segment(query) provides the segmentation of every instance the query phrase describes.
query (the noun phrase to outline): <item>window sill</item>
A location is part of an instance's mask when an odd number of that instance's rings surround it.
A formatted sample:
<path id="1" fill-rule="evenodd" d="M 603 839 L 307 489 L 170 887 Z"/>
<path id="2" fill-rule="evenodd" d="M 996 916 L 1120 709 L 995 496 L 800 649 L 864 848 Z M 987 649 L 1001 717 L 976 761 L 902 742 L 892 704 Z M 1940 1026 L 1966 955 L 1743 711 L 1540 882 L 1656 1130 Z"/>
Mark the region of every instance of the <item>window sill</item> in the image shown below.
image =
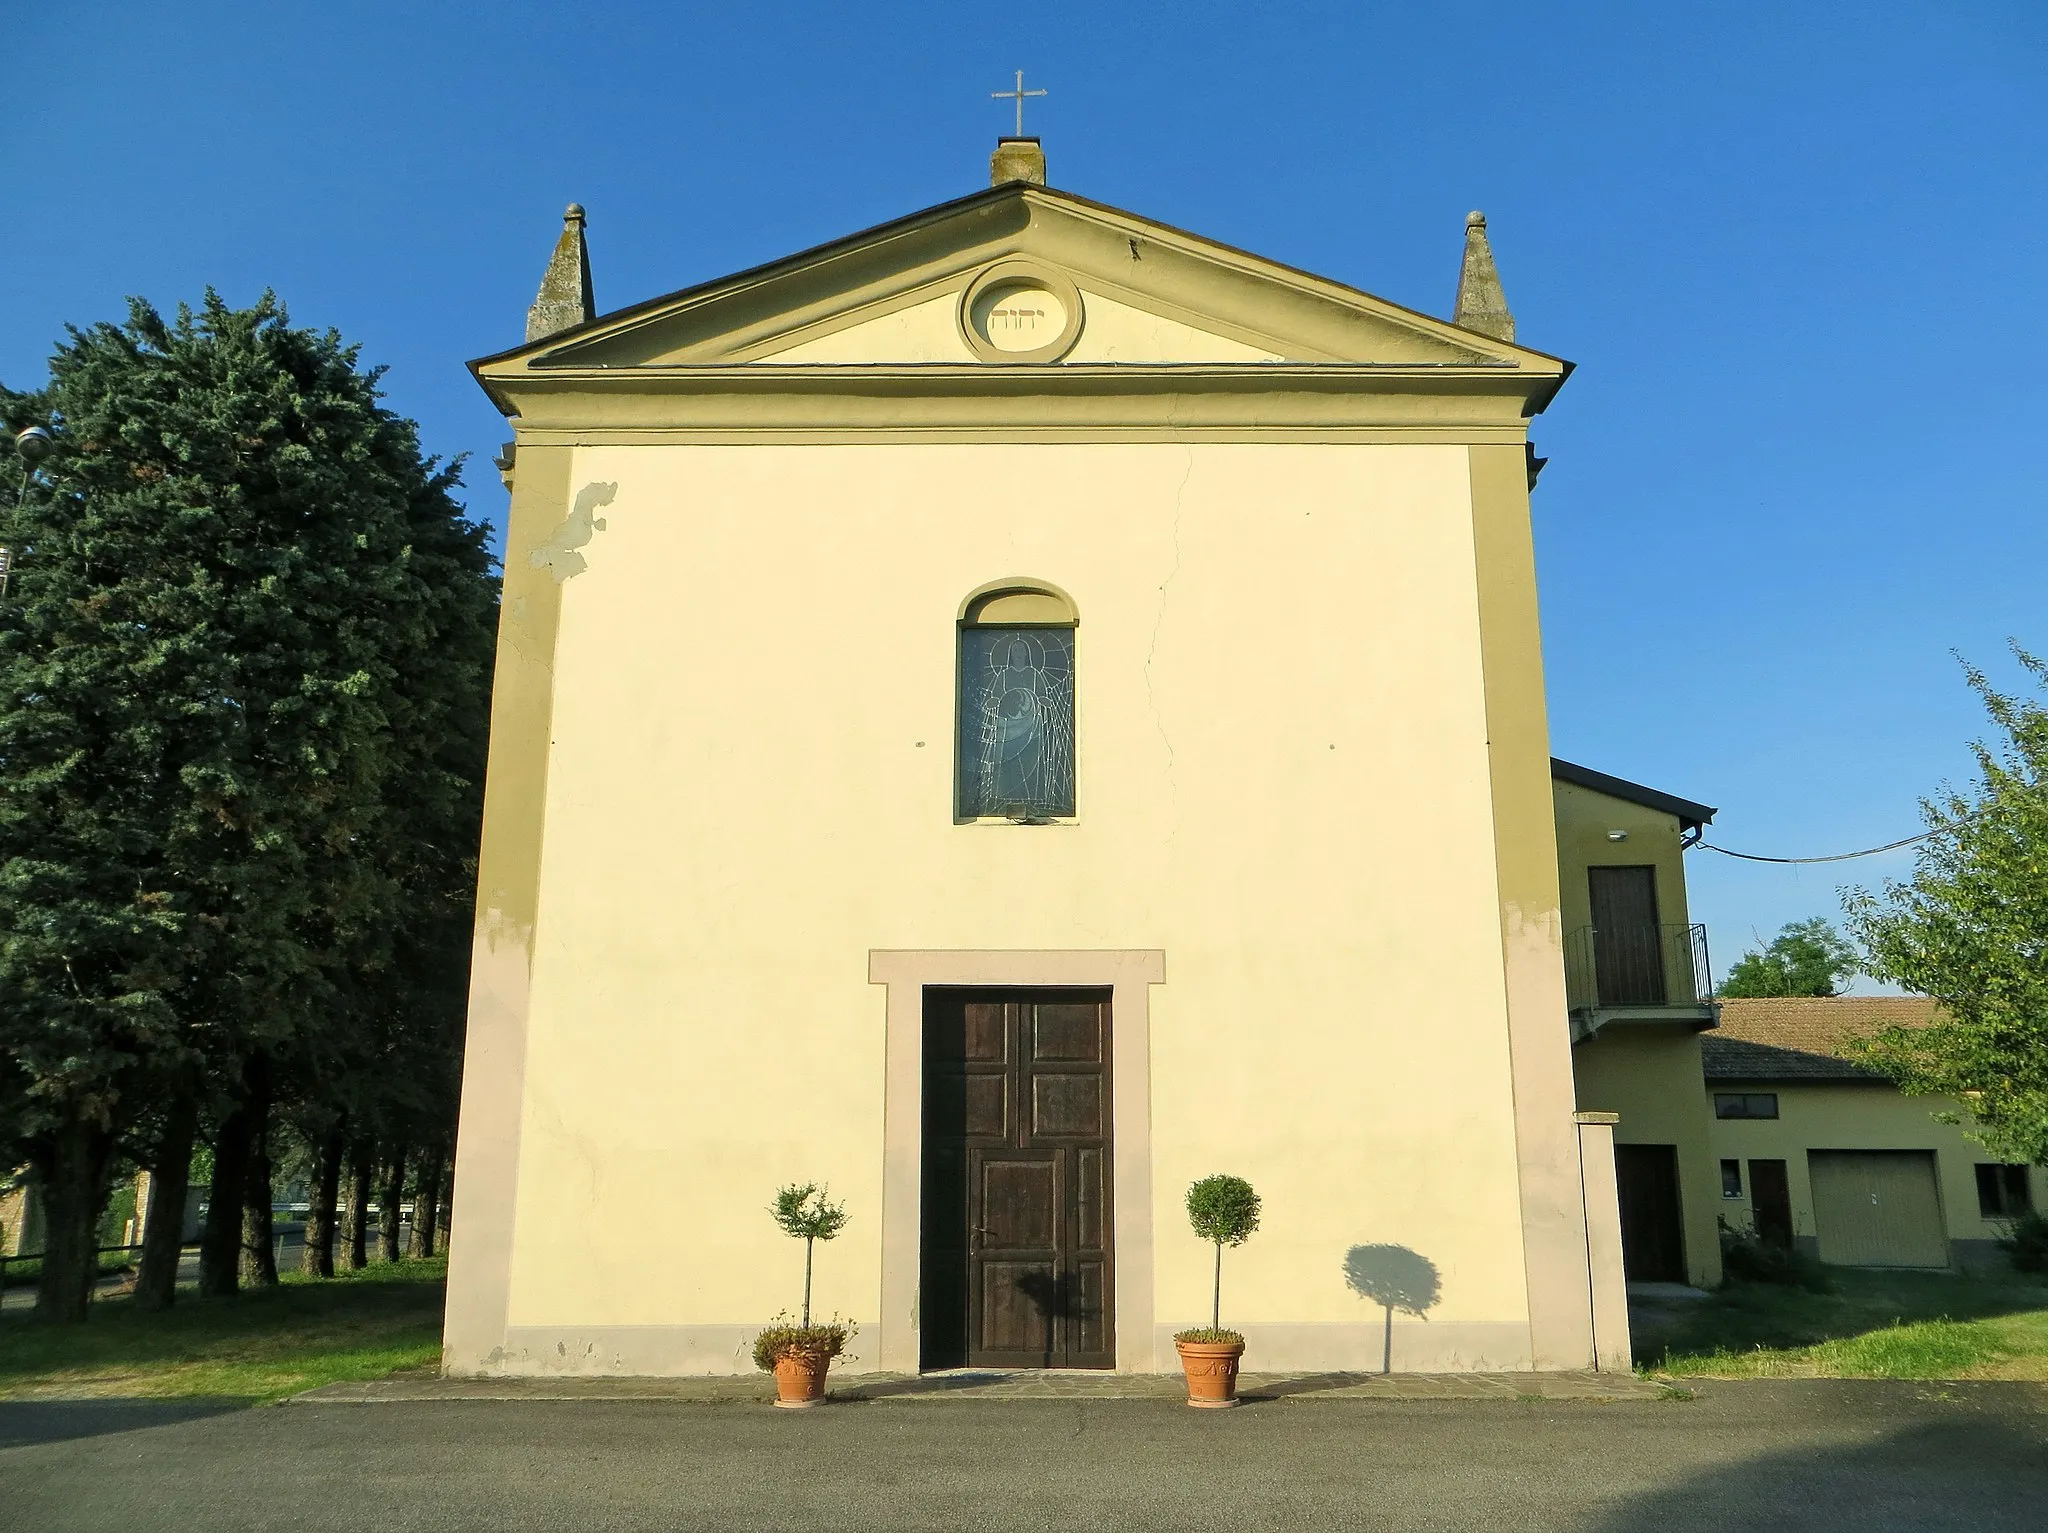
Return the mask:
<path id="1" fill-rule="evenodd" d="M 1025 819 L 1019 819 L 1003 816 L 984 816 L 980 817 L 955 818 L 955 827 L 1007 827 L 1022 828 L 1075 827 L 1080 823 L 1077 816 L 1065 816 Z"/>

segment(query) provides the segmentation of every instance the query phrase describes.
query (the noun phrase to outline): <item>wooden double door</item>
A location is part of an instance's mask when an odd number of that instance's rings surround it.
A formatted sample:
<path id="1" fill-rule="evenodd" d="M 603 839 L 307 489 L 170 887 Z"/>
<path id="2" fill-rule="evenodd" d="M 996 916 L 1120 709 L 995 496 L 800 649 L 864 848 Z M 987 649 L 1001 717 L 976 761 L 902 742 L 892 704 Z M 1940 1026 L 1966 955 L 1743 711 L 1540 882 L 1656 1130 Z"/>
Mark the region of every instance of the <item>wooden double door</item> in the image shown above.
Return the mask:
<path id="1" fill-rule="evenodd" d="M 995 990 L 934 988 L 925 992 L 920 1330 L 922 1367 L 1114 1367 L 1110 1002 L 1108 990 Z"/>

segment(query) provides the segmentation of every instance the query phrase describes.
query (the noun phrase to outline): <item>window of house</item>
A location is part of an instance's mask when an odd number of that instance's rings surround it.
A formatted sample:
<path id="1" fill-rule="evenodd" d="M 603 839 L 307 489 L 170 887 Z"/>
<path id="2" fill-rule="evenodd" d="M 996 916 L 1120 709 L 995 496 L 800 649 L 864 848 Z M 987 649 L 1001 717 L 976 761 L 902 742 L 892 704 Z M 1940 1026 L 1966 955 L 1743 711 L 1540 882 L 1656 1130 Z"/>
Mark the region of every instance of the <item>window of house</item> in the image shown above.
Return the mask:
<path id="1" fill-rule="evenodd" d="M 1743 1193 L 1741 1167 L 1739 1159 L 1722 1159 L 1720 1163 L 1722 1192 L 1723 1198 L 1741 1198 Z"/>
<path id="2" fill-rule="evenodd" d="M 2031 1211 L 2032 1203 L 2027 1166 L 2011 1164 L 1978 1163 L 1975 1168 L 1980 1215 L 1986 1218 L 2006 1218 L 2017 1217 Z"/>
<path id="3" fill-rule="evenodd" d="M 1777 1093 L 1715 1093 L 1714 1098 L 1715 1116 L 1720 1119 L 1775 1119 L 1779 1118 L 1778 1097 Z"/>
<path id="4" fill-rule="evenodd" d="M 976 595 L 961 616 L 958 653 L 957 814 L 962 819 L 999 818 L 1031 822 L 1072 816 L 1076 810 L 1075 616 L 1067 598 L 1046 588 L 1003 587 Z"/>

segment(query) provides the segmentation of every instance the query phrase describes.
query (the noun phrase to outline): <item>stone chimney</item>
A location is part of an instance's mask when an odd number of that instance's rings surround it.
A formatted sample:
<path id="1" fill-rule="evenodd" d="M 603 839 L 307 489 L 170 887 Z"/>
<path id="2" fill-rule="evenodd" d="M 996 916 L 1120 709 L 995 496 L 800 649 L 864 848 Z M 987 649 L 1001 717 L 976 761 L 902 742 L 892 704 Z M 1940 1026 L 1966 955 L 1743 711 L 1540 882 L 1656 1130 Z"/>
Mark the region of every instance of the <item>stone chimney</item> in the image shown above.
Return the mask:
<path id="1" fill-rule="evenodd" d="M 1042 186 L 1046 184 L 1046 163 L 1040 140 L 1036 137 L 1005 137 L 1000 139 L 991 159 L 991 186 L 1000 186 L 1014 181 Z"/>
<path id="2" fill-rule="evenodd" d="M 1504 295 L 1486 232 L 1486 219 L 1483 213 L 1475 210 L 1467 215 L 1465 244 L 1459 286 L 1452 321 L 1459 326 L 1509 342 L 1515 341 L 1515 322 Z"/>
<path id="3" fill-rule="evenodd" d="M 563 228 L 527 318 L 526 341 L 531 343 L 582 324 L 594 317 L 595 309 L 589 260 L 584 234 L 585 212 L 581 204 L 570 203 L 566 210 Z"/>

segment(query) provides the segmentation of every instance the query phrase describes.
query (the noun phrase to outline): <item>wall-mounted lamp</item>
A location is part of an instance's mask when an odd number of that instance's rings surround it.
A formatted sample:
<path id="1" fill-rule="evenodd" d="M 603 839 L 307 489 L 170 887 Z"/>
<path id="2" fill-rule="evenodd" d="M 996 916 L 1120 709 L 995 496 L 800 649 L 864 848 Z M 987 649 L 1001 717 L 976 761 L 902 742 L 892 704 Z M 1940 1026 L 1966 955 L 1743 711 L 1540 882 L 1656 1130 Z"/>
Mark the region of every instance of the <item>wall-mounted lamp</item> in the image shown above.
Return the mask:
<path id="1" fill-rule="evenodd" d="M 1607 839 L 1611 842 L 1619 843 L 1628 840 L 1629 833 L 1625 830 L 1610 830 L 1607 834 Z"/>

